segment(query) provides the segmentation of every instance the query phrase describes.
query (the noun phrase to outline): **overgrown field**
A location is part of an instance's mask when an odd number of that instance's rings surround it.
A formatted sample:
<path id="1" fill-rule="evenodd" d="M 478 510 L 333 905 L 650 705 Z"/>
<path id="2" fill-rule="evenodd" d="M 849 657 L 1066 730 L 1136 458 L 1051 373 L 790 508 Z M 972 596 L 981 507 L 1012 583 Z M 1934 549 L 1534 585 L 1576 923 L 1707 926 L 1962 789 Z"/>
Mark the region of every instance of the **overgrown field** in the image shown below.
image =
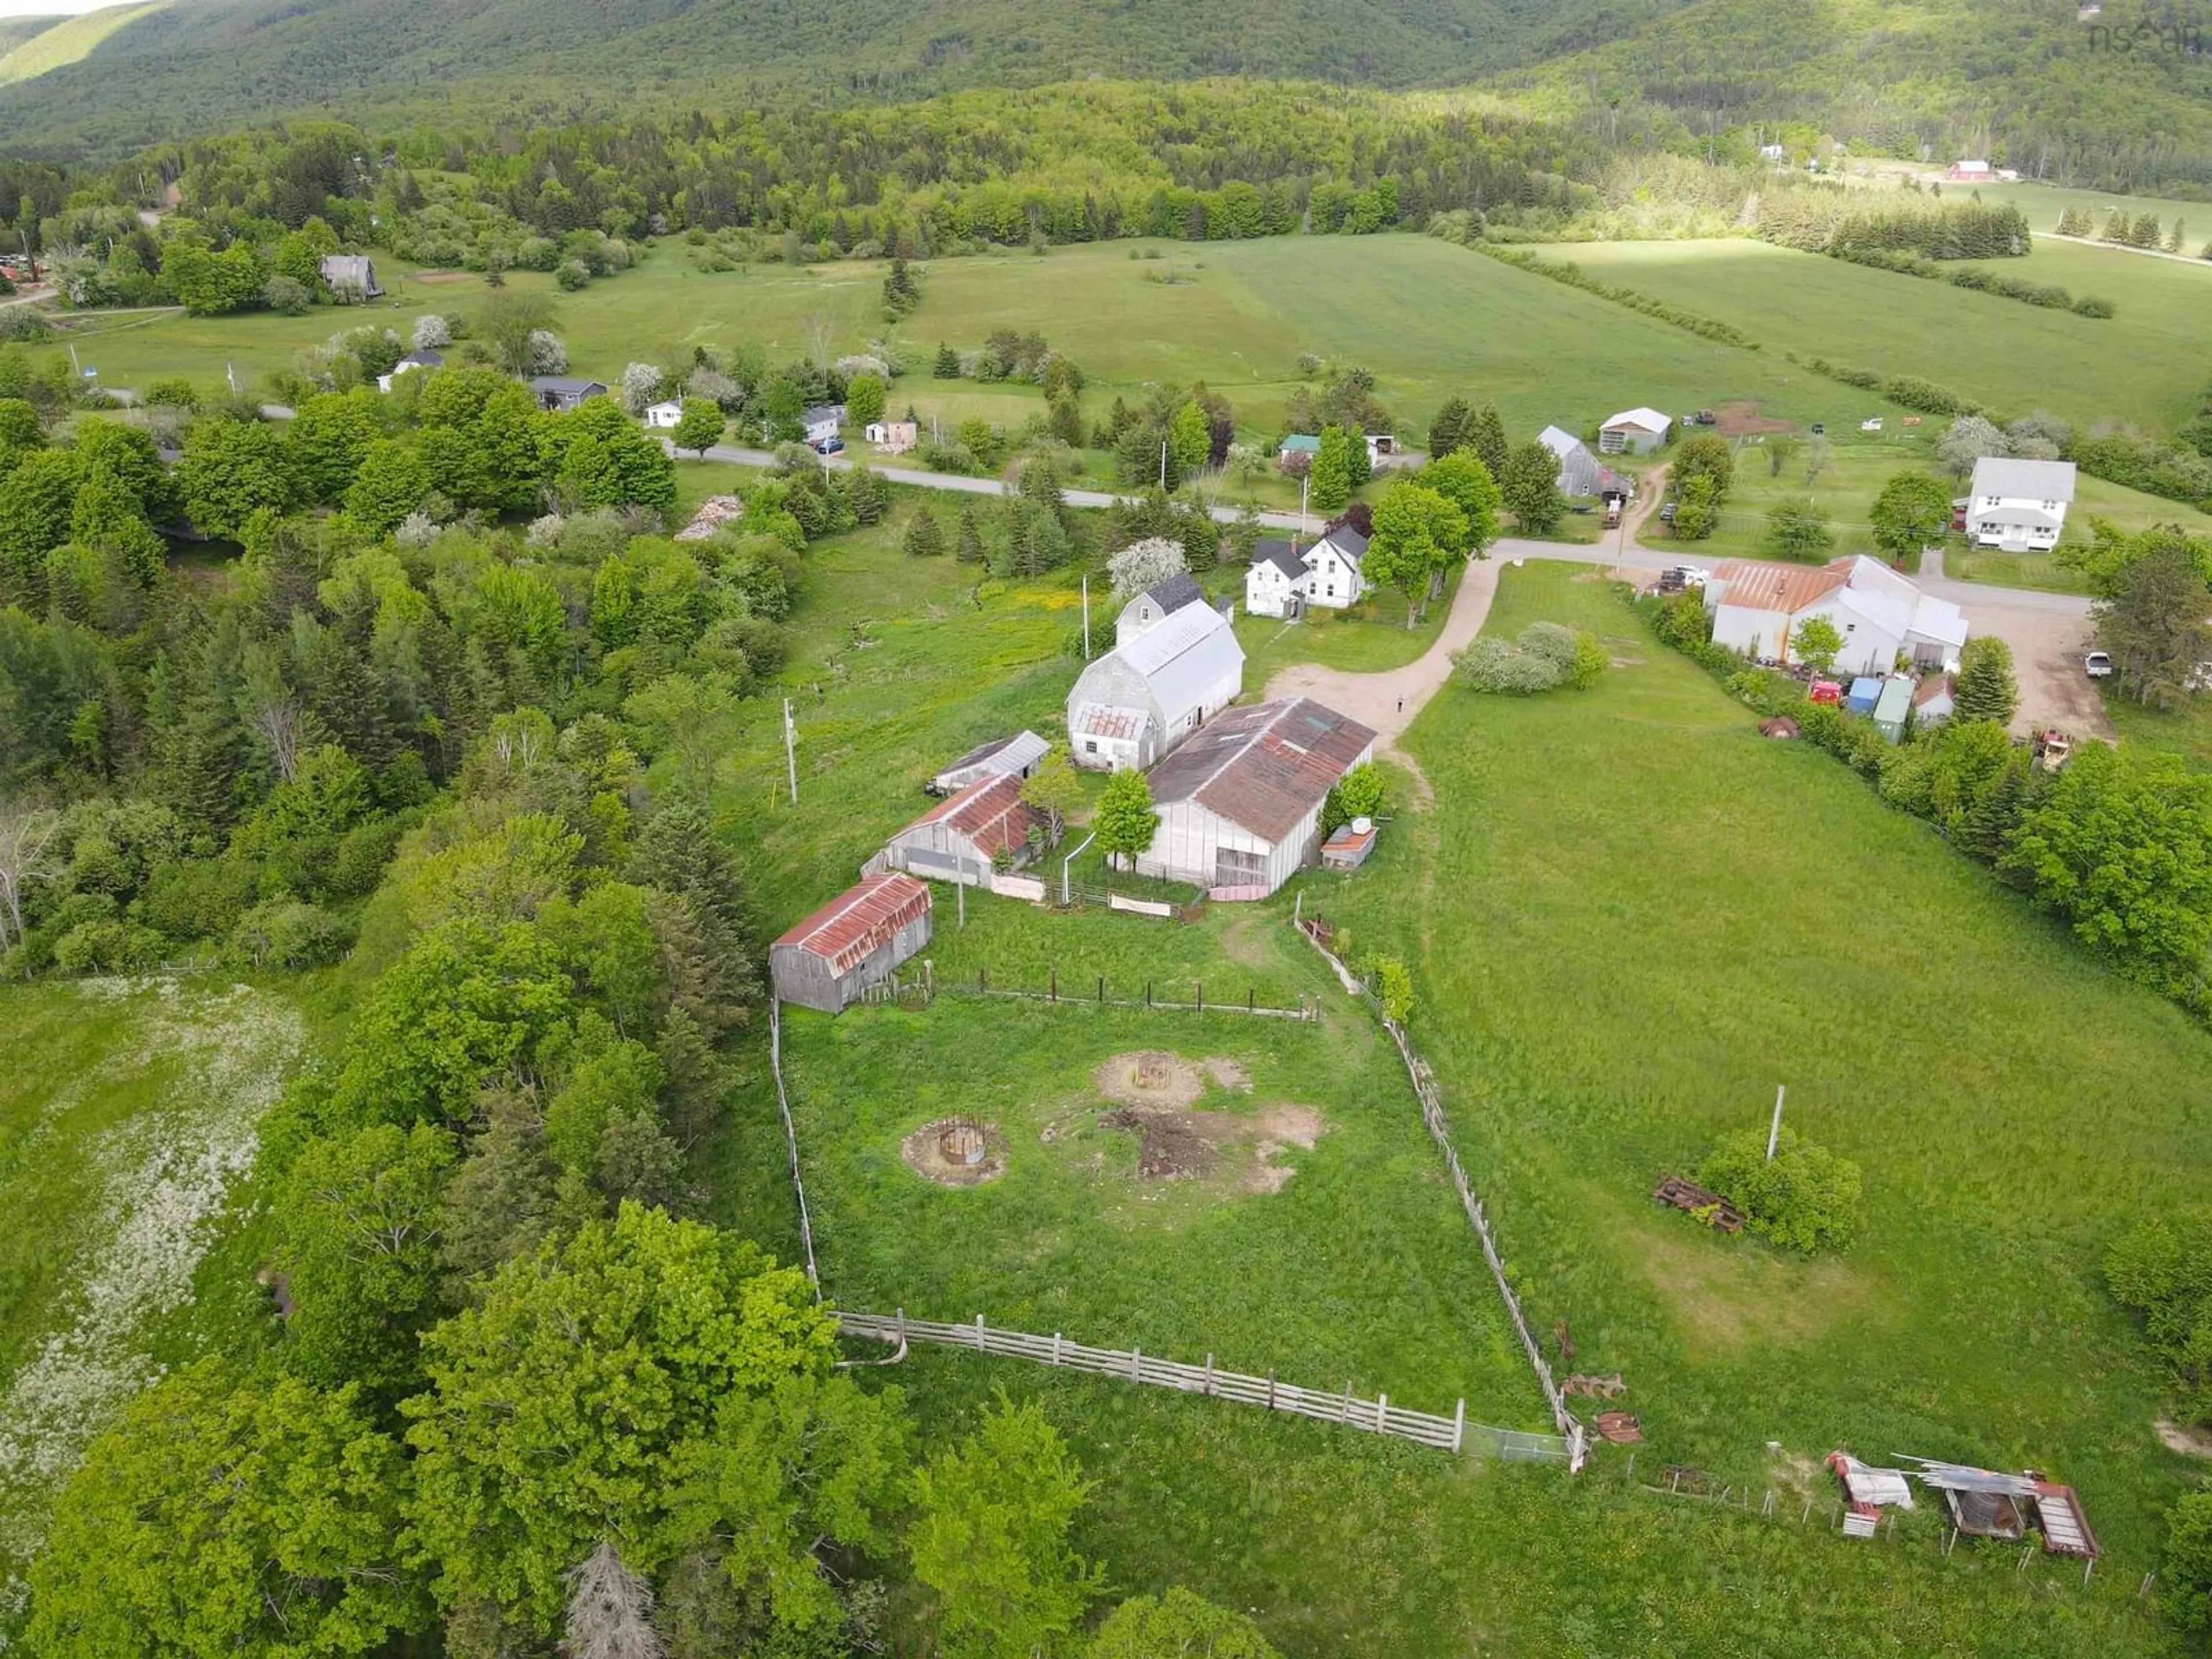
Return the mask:
<path id="1" fill-rule="evenodd" d="M 0 1068 L 0 1208 L 10 1219 L 0 1240 L 0 1624 L 15 1603 L 15 1577 L 43 1534 L 47 1504 L 89 1441 L 162 1366 L 197 1352 L 207 1322 L 191 1311 L 198 1299 L 218 1322 L 256 1296 L 251 1262 L 225 1261 L 224 1270 L 248 1283 L 196 1284 L 198 1274 L 233 1224 L 234 1188 L 252 1165 L 258 1126 L 304 1039 L 301 1017 L 282 994 L 217 983 L 92 981 L 0 990 L 0 1024 L 15 1062 Z"/>
<path id="2" fill-rule="evenodd" d="M 2136 1216 L 2212 1197 L 2207 1126 L 2195 1109 L 2212 1043 L 2181 1012 L 2110 976 L 2061 932 L 1822 754 L 1765 741 L 1703 675 L 1649 641 L 1603 586 L 1535 565 L 1509 574 L 1489 625 L 1504 633 L 1544 617 L 1601 629 L 1632 662 L 1592 694 L 1514 702 L 1448 690 L 1409 734 L 1440 804 L 1383 848 L 1379 869 L 1328 905 L 1364 948 L 1397 950 L 1418 964 L 1417 1036 L 1439 1068 L 1541 1319 L 1570 1321 L 1584 1367 L 1624 1371 L 1656 1455 L 1753 1477 L 1769 1440 L 1814 1457 L 1836 1444 L 2045 1469 L 2078 1486 L 2123 1577 L 2154 1565 L 2162 1504 L 2193 1470 L 2155 1438 L 2160 1388 L 2101 1284 L 2103 1249 Z M 1783 1082 L 1794 1127 L 1864 1166 L 1865 1231 L 1846 1255 L 1807 1262 L 1708 1231 L 1649 1200 L 1658 1177 L 1692 1168 L 1722 1132 L 1761 1123 Z"/>
<path id="3" fill-rule="evenodd" d="M 1735 240 L 1589 244 L 1553 250 L 1603 277 L 1735 325 L 1776 355 L 1786 351 L 1891 375 L 1917 375 L 2015 415 L 2042 408 L 2084 425 L 2111 418 L 2165 431 L 2192 412 L 2212 370 L 2200 319 L 2212 300 L 2212 264 L 2202 267 L 2045 240 L 2027 258 L 1984 262 L 2005 274 L 2112 299 L 2118 316 L 2098 320 L 1750 240 Z M 1853 388 L 1815 379 L 1830 425 L 1882 411 Z"/>

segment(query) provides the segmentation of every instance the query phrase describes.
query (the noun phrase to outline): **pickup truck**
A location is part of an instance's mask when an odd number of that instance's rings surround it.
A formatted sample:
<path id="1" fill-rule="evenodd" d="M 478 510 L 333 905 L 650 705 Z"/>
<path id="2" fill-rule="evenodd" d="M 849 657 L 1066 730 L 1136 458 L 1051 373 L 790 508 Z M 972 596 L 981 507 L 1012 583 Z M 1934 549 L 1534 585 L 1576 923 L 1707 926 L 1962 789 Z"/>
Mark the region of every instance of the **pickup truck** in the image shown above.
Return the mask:
<path id="1" fill-rule="evenodd" d="M 2094 679 L 2111 677 L 2114 672 L 2112 661 L 2109 654 L 2102 651 L 2093 651 L 2085 657 L 2084 665 L 2087 676 Z"/>

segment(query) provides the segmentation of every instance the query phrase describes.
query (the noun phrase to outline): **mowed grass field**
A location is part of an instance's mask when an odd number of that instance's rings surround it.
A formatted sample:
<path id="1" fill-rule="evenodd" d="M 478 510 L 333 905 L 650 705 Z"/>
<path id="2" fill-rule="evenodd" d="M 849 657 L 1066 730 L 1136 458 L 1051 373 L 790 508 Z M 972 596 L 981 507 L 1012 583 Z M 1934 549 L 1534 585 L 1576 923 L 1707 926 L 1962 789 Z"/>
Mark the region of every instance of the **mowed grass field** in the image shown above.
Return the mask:
<path id="1" fill-rule="evenodd" d="M 1439 801 L 1382 848 L 1380 867 L 1322 906 L 1368 948 L 1396 951 L 1417 964 L 1417 1038 L 1438 1069 L 1539 1323 L 1570 1321 L 1583 1369 L 1623 1371 L 1654 1456 L 1758 1480 L 1769 1441 L 1816 1459 L 1833 1446 L 2045 1469 L 2077 1486 L 2124 1577 L 2154 1567 L 2164 1504 L 2201 1470 L 2159 1444 L 2160 1382 L 2101 1281 L 2105 1248 L 2139 1216 L 2212 1198 L 2212 1131 L 2197 1111 L 2212 1040 L 2176 1008 L 2106 974 L 2063 933 L 1820 752 L 1770 741 L 1697 670 L 1649 640 L 1608 588 L 1560 568 L 1510 571 L 1488 626 L 1503 634 L 1545 618 L 1599 629 L 1633 663 L 1589 695 L 1513 701 L 1447 690 L 1408 734 Z M 1710 1231 L 1649 1198 L 1661 1176 L 1692 1170 L 1720 1133 L 1765 1125 L 1778 1083 L 1789 1085 L 1789 1122 L 1863 1167 L 1866 1226 L 1847 1255 L 1808 1262 Z"/>
<path id="2" fill-rule="evenodd" d="M 2111 298 L 2118 315 L 2100 320 L 1740 239 L 1578 245 L 1551 250 L 1604 278 L 1736 325 L 1775 355 L 1785 351 L 1891 375 L 1918 375 L 2014 415 L 2042 408 L 2084 425 L 2110 418 L 2164 431 L 2192 412 L 2212 374 L 2212 347 L 2201 322 L 2212 303 L 2212 270 L 2050 240 L 2023 258 L 1978 262 L 2005 274 Z M 1880 413 L 1855 389 L 1825 381 L 1832 431 L 1836 416 Z"/>
<path id="3" fill-rule="evenodd" d="M 1305 352 L 1370 369 L 1402 432 L 1417 440 L 1449 396 L 1496 400 L 1516 435 L 1554 422 L 1578 432 L 1629 404 L 1686 409 L 1747 398 L 1783 419 L 1834 419 L 1843 391 L 1778 357 L 1719 345 L 1431 238 L 1395 234 L 1356 238 L 1283 238 L 1193 247 L 1164 244 L 1159 260 L 1130 258 L 1143 244 L 1119 243 L 929 262 L 921 305 L 896 327 L 914 370 L 892 388 L 891 404 L 951 426 L 973 413 L 1012 426 L 1041 403 L 1034 389 L 935 381 L 927 374 L 937 343 L 976 347 L 994 328 L 1036 329 L 1086 372 L 1085 416 L 1097 420 L 1114 398 L 1203 379 L 1232 399 L 1248 436 L 1273 436 Z M 774 362 L 810 352 L 817 329 L 832 353 L 853 352 L 887 331 L 879 313 L 883 264 L 863 261 L 798 270 L 775 264 L 708 275 L 684 243 L 658 244 L 634 270 L 554 300 L 574 370 L 613 381 L 629 361 L 688 359 L 691 347 L 759 343 Z M 247 377 L 288 367 L 299 350 L 346 326 L 379 320 L 405 332 L 421 311 L 480 307 L 487 290 L 465 273 L 427 282 L 399 264 L 379 261 L 389 297 L 362 310 L 318 309 L 305 317 L 97 319 L 76 337 L 82 362 L 98 367 L 102 385 L 132 386 L 179 374 L 214 387 L 231 366 Z M 554 294 L 546 277 L 519 272 L 511 285 Z"/>

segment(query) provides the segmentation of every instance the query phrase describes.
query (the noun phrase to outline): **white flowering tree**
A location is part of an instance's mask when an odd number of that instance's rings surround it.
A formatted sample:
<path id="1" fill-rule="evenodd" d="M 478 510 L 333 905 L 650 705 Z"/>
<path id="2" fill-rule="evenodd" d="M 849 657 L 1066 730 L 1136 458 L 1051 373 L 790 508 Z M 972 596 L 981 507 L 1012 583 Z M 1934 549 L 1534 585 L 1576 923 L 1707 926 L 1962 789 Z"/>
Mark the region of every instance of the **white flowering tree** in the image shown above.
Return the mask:
<path id="1" fill-rule="evenodd" d="M 1132 598 L 1171 576 L 1188 573 L 1184 550 L 1179 543 L 1165 538 L 1148 538 L 1131 544 L 1112 556 L 1108 562 L 1115 599 Z"/>
<path id="2" fill-rule="evenodd" d="M 411 331 L 410 347 L 416 352 L 441 349 L 452 343 L 453 335 L 450 322 L 444 315 L 426 313 L 416 319 Z"/>
<path id="3" fill-rule="evenodd" d="M 529 337 L 530 369 L 533 374 L 558 374 L 565 372 L 569 365 L 564 343 L 549 329 L 538 328 L 532 331 Z"/>
<path id="4" fill-rule="evenodd" d="M 633 362 L 626 366 L 622 376 L 620 393 L 623 410 L 634 416 L 641 415 L 647 407 L 660 399 L 665 378 L 658 365 L 641 362 Z"/>

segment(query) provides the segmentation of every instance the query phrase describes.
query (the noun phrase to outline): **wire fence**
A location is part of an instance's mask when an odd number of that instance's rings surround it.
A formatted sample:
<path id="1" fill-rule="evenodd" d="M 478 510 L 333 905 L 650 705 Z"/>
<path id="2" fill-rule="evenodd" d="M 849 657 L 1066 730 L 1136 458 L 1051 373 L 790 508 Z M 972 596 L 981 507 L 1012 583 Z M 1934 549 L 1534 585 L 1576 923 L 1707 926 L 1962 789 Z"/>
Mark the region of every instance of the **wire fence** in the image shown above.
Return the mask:
<path id="1" fill-rule="evenodd" d="M 1152 980 L 1144 981 L 1140 991 L 1110 985 L 1104 975 L 1072 976 L 1064 981 L 1056 969 L 1048 969 L 1044 987 L 1011 985 L 995 981 L 987 968 L 978 968 L 973 975 L 939 975 L 927 966 L 919 973 L 896 974 L 861 992 L 861 1002 L 927 1007 L 937 996 L 1010 998 L 1050 1003 L 1172 1012 L 1224 1013 L 1310 1022 L 1319 1019 L 1319 1001 L 1301 994 L 1296 1006 L 1259 1002 L 1256 988 L 1249 984 L 1238 993 L 1209 996 L 1205 981 L 1194 981 L 1189 1000 L 1158 994 Z"/>
<path id="2" fill-rule="evenodd" d="M 1478 1240 L 1503 1300 L 1562 1435 L 1573 1447 L 1569 1466 L 1578 1472 L 1586 1462 L 1588 1445 L 1584 1426 L 1573 1416 L 1528 1323 L 1520 1299 L 1505 1273 L 1483 1201 L 1475 1194 L 1452 1139 L 1449 1120 L 1431 1068 L 1416 1054 L 1403 1027 L 1384 1012 L 1365 984 L 1328 946 L 1329 930 L 1321 919 L 1303 917 L 1302 895 L 1293 919 L 1297 930 L 1331 965 L 1346 988 L 1370 1004 L 1399 1052 L 1421 1106 L 1424 1122 L 1442 1152 L 1465 1212 Z"/>
<path id="3" fill-rule="evenodd" d="M 845 1334 L 899 1345 L 919 1341 L 957 1347 L 1279 1411 L 1455 1452 L 1475 1450 L 1510 1461 L 1565 1462 L 1574 1468 L 1580 1443 L 1561 1436 L 1504 1429 L 1468 1421 L 1463 1397 L 1449 1417 L 1392 1406 L 1386 1395 L 1370 1398 L 1355 1395 L 1348 1382 L 1341 1391 L 1317 1390 L 1281 1382 L 1273 1373 L 1262 1377 L 1219 1369 L 1210 1354 L 1201 1366 L 1164 1359 L 1133 1351 L 1100 1349 L 1069 1340 L 1060 1332 L 1048 1336 L 990 1328 L 980 1314 L 971 1323 L 952 1324 L 909 1319 L 902 1310 L 892 1316 L 840 1311 L 836 1316 Z"/>

